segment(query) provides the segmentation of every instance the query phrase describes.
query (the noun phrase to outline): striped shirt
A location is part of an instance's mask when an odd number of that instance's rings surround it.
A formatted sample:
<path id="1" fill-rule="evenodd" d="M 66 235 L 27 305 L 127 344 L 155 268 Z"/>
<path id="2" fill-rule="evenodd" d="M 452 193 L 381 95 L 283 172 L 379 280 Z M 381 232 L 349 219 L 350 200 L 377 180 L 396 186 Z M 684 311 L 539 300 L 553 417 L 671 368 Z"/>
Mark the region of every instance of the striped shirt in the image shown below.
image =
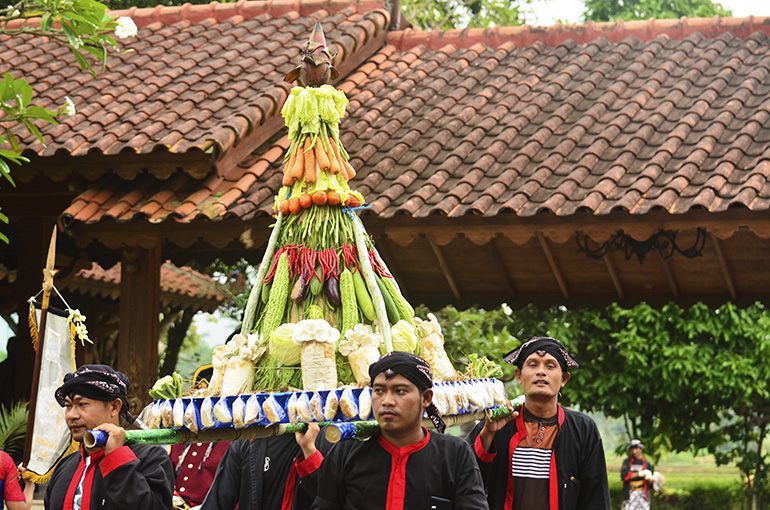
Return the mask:
<path id="1" fill-rule="evenodd" d="M 527 433 L 515 449 L 511 457 L 511 467 L 513 479 L 513 510 L 549 510 L 549 488 L 550 466 L 555 438 L 558 432 L 557 415 L 544 419 L 535 416 L 529 412 L 525 406 L 523 410 L 524 423 Z"/>

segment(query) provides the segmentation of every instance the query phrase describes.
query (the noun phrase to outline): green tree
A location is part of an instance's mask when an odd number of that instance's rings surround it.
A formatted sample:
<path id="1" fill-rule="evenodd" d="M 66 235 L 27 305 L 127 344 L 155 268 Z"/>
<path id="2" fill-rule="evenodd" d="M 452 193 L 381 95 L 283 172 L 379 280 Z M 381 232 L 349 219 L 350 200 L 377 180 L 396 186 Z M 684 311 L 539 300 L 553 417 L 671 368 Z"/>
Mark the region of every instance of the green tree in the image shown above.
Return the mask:
<path id="1" fill-rule="evenodd" d="M 402 0 L 401 7 L 404 18 L 419 28 L 425 30 L 442 29 L 487 28 L 494 26 L 516 26 L 524 24 L 523 8 L 530 0 L 519 1 L 513 0 Z"/>
<path id="2" fill-rule="evenodd" d="M 633 20 L 644 20 L 652 18 L 661 19 L 674 19 L 684 16 L 692 18 L 712 17 L 718 15 L 722 17 L 732 17 L 732 12 L 713 0 L 585 0 L 585 10 L 582 17 L 587 21 L 604 22 L 620 20 L 628 21 Z"/>
<path id="3" fill-rule="evenodd" d="M 117 48 L 118 44 L 109 34 L 114 31 L 117 38 L 130 37 L 136 34 L 136 27 L 131 19 L 126 17 L 119 19 L 110 16 L 106 11 L 106 6 L 95 0 L 22 0 L 0 9 L 0 36 L 24 37 L 43 36 L 69 46 L 81 69 L 88 70 L 95 75 L 92 62 L 105 64 L 109 48 Z M 14 186 L 9 163 L 20 165 L 28 160 L 22 153 L 17 129 L 21 126 L 43 144 L 43 137 L 36 123 L 40 122 L 57 124 L 56 117 L 63 115 L 75 115 L 75 106 L 68 97 L 57 112 L 34 105 L 34 90 L 23 77 L 15 77 L 11 71 L 4 74 L 0 87 L 0 147 L 6 145 L 0 151 L 0 174 L 9 183 Z M 8 217 L 0 211 L 0 221 L 8 224 Z M 0 240 L 8 243 L 8 238 L 0 232 Z"/>
<path id="4" fill-rule="evenodd" d="M 462 359 L 463 353 L 479 352 L 498 362 L 505 352 L 532 336 L 553 336 L 564 342 L 582 364 L 563 391 L 565 405 L 624 420 L 627 438 L 642 437 L 653 455 L 665 451 L 709 451 L 721 463 L 736 462 L 744 478 L 754 480 L 746 489 L 760 506 L 767 499 L 769 456 L 763 449 L 770 421 L 770 372 L 765 368 L 770 355 L 770 311 L 760 303 L 741 310 L 730 303 L 714 310 L 700 303 L 687 309 L 671 304 L 658 309 L 641 304 L 628 310 L 614 304 L 602 310 L 587 309 L 571 310 L 561 307 L 541 311 L 531 307 L 509 314 L 497 310 L 489 312 L 473 309 L 463 312 L 448 308 L 440 314 L 448 350 L 455 359 Z"/>

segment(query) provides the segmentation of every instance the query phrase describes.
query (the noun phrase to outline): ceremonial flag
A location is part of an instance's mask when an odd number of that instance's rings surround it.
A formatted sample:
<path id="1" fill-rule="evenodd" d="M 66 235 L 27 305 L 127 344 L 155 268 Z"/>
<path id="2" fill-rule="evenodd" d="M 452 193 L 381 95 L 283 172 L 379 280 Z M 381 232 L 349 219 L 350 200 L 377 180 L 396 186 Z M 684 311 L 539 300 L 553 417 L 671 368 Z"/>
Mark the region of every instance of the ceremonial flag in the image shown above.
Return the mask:
<path id="1" fill-rule="evenodd" d="M 62 385 L 64 374 L 76 371 L 75 352 L 75 326 L 68 319 L 69 313 L 49 307 L 47 311 L 38 385 L 35 404 L 31 449 L 25 477 L 37 483 L 46 483 L 58 461 L 77 448 L 77 444 L 72 441 L 70 432 L 65 421 L 63 408 L 59 406 L 54 397 L 55 390 Z M 41 304 L 36 302 L 30 306 L 29 324 L 33 341 L 37 346 L 38 326 L 41 322 Z"/>

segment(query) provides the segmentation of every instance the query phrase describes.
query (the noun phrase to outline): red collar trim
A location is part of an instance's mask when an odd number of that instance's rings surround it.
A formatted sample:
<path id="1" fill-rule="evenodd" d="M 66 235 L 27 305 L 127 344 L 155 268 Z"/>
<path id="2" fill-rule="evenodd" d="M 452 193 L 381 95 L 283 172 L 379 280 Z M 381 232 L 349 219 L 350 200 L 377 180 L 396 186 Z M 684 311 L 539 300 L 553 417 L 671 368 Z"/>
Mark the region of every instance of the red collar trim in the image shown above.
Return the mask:
<path id="1" fill-rule="evenodd" d="M 425 427 L 421 427 L 425 434 L 422 440 L 416 443 L 399 448 L 391 443 L 381 435 L 377 439 L 381 447 L 391 454 L 391 470 L 389 475 L 386 505 L 386 510 L 403 510 L 405 506 L 406 478 L 406 466 L 410 455 L 422 449 L 429 443 L 431 435 Z"/>
<path id="2" fill-rule="evenodd" d="M 429 443 L 431 434 L 425 427 L 421 427 L 425 434 L 422 440 L 416 443 L 402 447 L 398 447 L 389 442 L 381 433 L 378 437 L 378 441 L 381 446 L 393 456 L 399 456 L 408 455 L 422 449 Z"/>

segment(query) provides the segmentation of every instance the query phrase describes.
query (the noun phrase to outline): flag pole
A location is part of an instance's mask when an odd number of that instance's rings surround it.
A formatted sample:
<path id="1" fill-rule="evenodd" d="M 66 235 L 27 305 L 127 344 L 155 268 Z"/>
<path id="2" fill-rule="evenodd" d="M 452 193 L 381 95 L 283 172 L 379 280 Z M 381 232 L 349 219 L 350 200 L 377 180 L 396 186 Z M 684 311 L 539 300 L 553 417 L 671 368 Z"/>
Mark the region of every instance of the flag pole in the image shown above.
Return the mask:
<path id="1" fill-rule="evenodd" d="M 29 462 L 31 453 L 35 418 L 35 414 L 43 351 L 46 329 L 47 315 L 51 293 L 54 285 L 56 244 L 57 232 L 57 227 L 54 225 L 46 261 L 46 266 L 43 270 L 42 299 L 41 314 L 38 330 L 38 336 L 29 405 L 28 410 L 28 414 L 23 461 L 26 466 Z"/>

